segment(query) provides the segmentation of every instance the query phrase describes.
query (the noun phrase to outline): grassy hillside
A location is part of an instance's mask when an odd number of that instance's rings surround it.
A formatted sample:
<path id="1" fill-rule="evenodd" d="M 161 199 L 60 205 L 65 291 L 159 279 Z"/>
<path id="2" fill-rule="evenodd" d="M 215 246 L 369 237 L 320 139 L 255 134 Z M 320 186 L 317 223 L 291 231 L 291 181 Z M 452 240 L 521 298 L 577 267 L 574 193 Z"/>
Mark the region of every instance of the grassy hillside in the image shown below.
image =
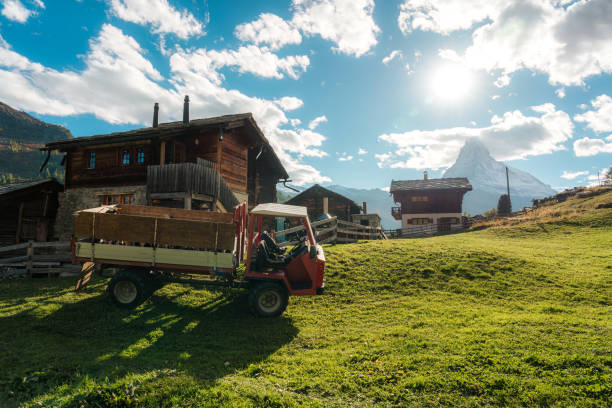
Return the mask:
<path id="1" fill-rule="evenodd" d="M 612 208 L 589 209 L 569 218 L 553 217 L 447 236 L 327 246 L 327 294 L 313 298 L 292 298 L 287 313 L 276 320 L 255 319 L 248 314 L 245 293 L 201 290 L 179 285 L 168 285 L 135 311 L 121 311 L 110 306 L 101 294 L 105 283 L 97 281 L 84 293 L 74 294 L 71 279 L 2 281 L 0 287 L 0 406 L 178 406 L 185 407 L 246 406 L 282 407 L 375 406 L 607 406 L 612 395 L 611 305 L 612 289 Z M 584 206 L 591 200 L 612 203 L 612 192 L 566 205 Z"/>
<path id="2" fill-rule="evenodd" d="M 45 158 L 46 153 L 38 151 L 45 143 L 58 140 L 72 138 L 70 131 L 64 127 L 43 122 L 25 113 L 14 109 L 0 101 L 0 184 L 25 179 L 53 177 L 63 180 L 64 170 L 61 164 L 61 154 L 53 154 L 44 172 L 40 173 L 39 169 Z"/>

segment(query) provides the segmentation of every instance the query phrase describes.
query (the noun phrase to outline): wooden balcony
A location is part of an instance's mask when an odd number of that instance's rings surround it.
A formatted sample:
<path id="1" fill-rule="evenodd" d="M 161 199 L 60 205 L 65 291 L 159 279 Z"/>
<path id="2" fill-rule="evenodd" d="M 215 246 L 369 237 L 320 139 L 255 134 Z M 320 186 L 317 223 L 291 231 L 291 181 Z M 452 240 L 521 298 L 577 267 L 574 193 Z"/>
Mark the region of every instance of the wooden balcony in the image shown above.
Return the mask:
<path id="1" fill-rule="evenodd" d="M 391 211 L 391 215 L 397 220 L 401 220 L 402 218 L 401 207 L 392 207 Z"/>
<path id="2" fill-rule="evenodd" d="M 194 199 L 216 203 L 217 199 L 224 206 L 227 211 L 231 211 L 235 205 L 239 203 L 232 191 L 216 169 L 203 163 L 179 163 L 177 164 L 155 165 L 147 167 L 147 190 L 152 199 L 162 199 L 186 197 L 188 199 Z"/>

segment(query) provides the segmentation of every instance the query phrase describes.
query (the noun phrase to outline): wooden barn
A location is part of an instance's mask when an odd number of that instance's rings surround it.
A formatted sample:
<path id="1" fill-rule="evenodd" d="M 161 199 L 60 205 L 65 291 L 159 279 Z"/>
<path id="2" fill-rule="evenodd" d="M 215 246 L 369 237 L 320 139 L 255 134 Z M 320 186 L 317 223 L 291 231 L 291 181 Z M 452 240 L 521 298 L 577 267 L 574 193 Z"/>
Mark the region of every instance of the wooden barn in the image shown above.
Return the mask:
<path id="1" fill-rule="evenodd" d="M 52 229 L 58 206 L 58 194 L 64 187 L 53 178 L 21 182 L 0 185 L 0 246 L 10 245 L 30 240 L 41 241 L 48 241 L 51 237 Z"/>
<path id="2" fill-rule="evenodd" d="M 451 178 L 429 179 L 426 171 L 422 180 L 392 180 L 390 190 L 395 202 L 401 206 L 392 208 L 392 214 L 395 219 L 402 221 L 402 229 L 409 229 L 413 226 L 428 224 L 436 224 L 438 232 L 455 229 L 461 227 L 462 213 L 462 202 L 464 194 L 473 189 L 467 178 Z M 432 232 L 437 231 L 432 228 Z"/>
<path id="3" fill-rule="evenodd" d="M 260 203 L 276 202 L 276 183 L 288 179 L 288 175 L 273 149 L 250 113 L 230 115 L 194 120 L 189 120 L 189 100 L 186 96 L 182 122 L 158 123 L 159 106 L 155 103 L 152 126 L 130 131 L 70 139 L 46 144 L 43 150 L 65 152 L 65 191 L 60 197 L 60 208 L 58 216 L 58 235 L 68 238 L 72 227 L 72 215 L 75 211 L 107 204 L 124 204 L 157 205 L 169 207 L 229 212 L 238 203 L 247 202 L 250 208 Z"/>
<path id="4" fill-rule="evenodd" d="M 307 207 L 310 220 L 315 221 L 324 214 L 336 217 L 341 220 L 351 222 L 353 214 L 360 214 L 362 209 L 358 204 L 348 198 L 316 184 L 289 200 L 284 204 L 303 206 Z"/>

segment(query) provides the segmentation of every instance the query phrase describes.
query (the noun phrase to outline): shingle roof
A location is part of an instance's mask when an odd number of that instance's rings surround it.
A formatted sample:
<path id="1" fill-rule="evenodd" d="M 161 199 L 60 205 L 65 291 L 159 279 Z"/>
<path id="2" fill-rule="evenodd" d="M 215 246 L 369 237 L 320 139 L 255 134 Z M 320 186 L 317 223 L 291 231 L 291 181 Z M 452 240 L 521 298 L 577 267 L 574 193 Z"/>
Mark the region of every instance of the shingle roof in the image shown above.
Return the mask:
<path id="1" fill-rule="evenodd" d="M 393 180 L 391 184 L 390 191 L 391 193 L 399 191 L 437 190 L 465 190 L 467 191 L 472 190 L 472 186 L 467 178 L 442 178 L 438 179 L 403 180 Z"/>
<path id="2" fill-rule="evenodd" d="M 286 204 L 297 203 L 302 195 L 307 196 L 312 194 L 330 197 L 334 197 L 340 200 L 346 201 L 352 206 L 358 208 L 360 212 L 363 208 L 352 200 L 340 194 L 330 190 L 323 187 L 318 184 L 316 184 L 303 191 L 297 195 L 286 201 Z"/>
<path id="3" fill-rule="evenodd" d="M 35 180 L 31 180 L 27 181 L 4 184 L 0 185 L 0 196 L 6 195 L 12 193 L 16 191 L 23 190 L 39 185 L 51 182 L 58 182 L 53 178 L 46 178 L 48 179 Z"/>

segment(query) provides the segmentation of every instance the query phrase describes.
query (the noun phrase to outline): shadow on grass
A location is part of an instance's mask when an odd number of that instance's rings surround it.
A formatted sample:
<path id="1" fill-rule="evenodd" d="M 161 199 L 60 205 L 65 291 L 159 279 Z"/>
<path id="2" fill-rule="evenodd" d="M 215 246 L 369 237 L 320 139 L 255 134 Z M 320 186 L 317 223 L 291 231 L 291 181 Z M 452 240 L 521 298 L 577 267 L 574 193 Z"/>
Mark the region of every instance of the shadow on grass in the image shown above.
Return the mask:
<path id="1" fill-rule="evenodd" d="M 192 290 L 187 287 L 174 285 L 159 292 L 137 309 L 130 311 L 120 310 L 111 305 L 100 292 L 100 284 L 86 294 L 59 299 L 46 295 L 40 304 L 57 308 L 48 314 L 29 307 L 12 316 L 0 318 L 0 345 L 4 352 L 0 356 L 0 364 L 4 369 L 0 374 L 0 401 L 15 404 L 52 391 L 62 384 L 73 390 L 84 377 L 119 379 L 131 373 L 142 373 L 161 370 L 177 370 L 207 383 L 265 359 L 297 335 L 297 330 L 289 318 L 257 319 L 248 312 L 246 292 Z M 13 299 L 17 303 L 22 303 L 22 299 Z"/>

